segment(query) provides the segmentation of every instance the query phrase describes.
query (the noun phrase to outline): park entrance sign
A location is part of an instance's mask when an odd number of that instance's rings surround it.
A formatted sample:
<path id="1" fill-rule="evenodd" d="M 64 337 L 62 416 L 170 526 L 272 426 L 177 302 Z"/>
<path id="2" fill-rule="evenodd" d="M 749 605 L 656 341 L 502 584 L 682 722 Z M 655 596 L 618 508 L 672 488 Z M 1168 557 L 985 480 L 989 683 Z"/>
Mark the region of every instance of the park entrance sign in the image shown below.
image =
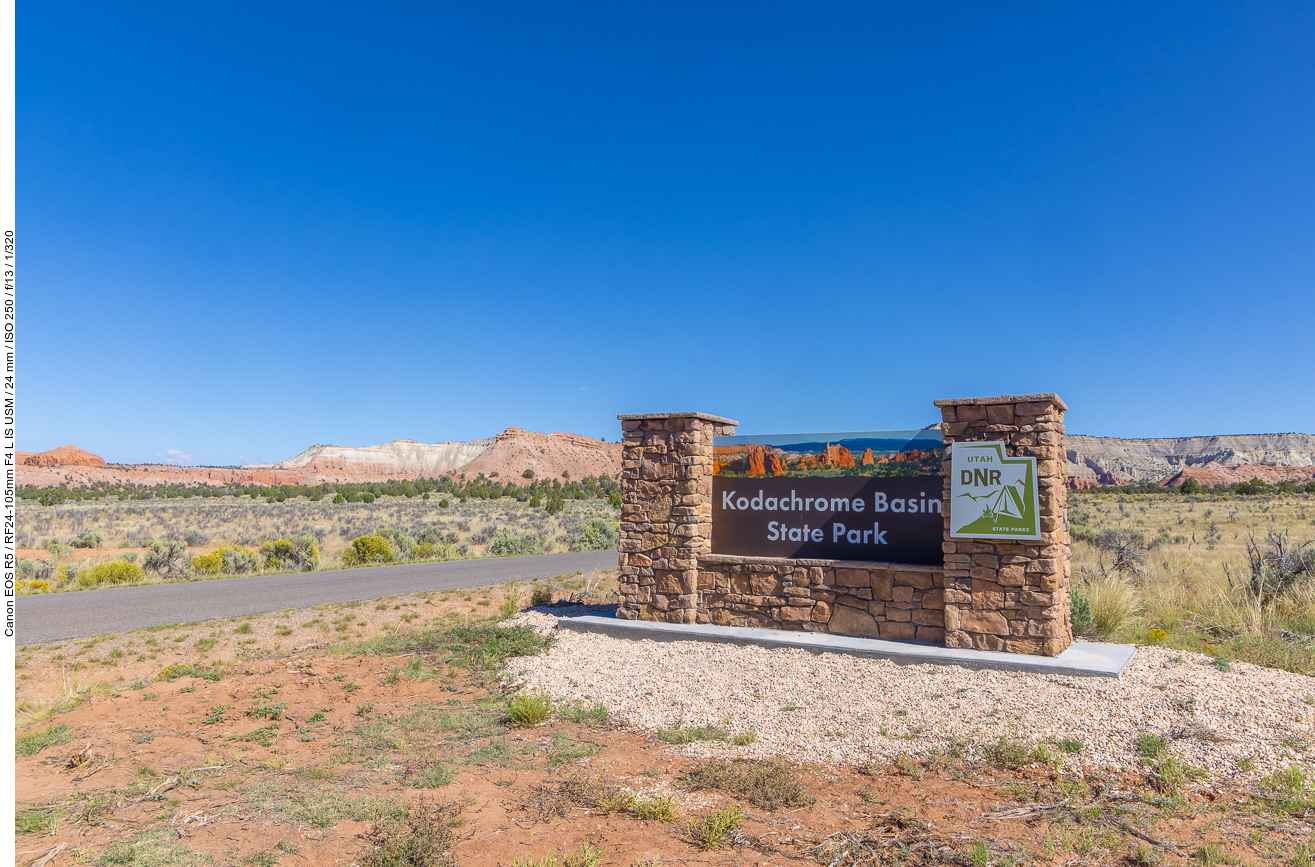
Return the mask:
<path id="1" fill-rule="evenodd" d="M 1035 457 L 1008 457 L 1000 442 L 966 442 L 955 444 L 952 449 L 949 535 L 954 538 L 1039 540 L 1040 530 Z"/>
<path id="2" fill-rule="evenodd" d="M 711 547 L 714 554 L 768 557 L 879 561 L 938 566 L 943 560 L 942 465 L 944 446 L 940 430 L 922 430 L 723 436 L 715 436 Z"/>
<path id="3" fill-rule="evenodd" d="M 661 412 L 622 416 L 621 536 L 618 548 L 618 618 L 811 632 L 938 644 L 948 647 L 1056 656 L 1072 643 L 1069 604 L 1069 557 L 1066 506 L 1063 401 L 1051 393 L 935 400 L 941 423 L 931 430 L 738 436 L 734 419 L 698 412 Z"/>

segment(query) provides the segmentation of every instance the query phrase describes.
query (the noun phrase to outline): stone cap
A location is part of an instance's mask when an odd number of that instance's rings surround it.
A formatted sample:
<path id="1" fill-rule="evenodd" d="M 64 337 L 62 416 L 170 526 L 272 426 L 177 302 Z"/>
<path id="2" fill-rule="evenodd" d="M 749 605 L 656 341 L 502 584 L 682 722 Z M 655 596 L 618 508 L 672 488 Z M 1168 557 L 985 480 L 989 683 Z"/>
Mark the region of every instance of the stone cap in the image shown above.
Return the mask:
<path id="1" fill-rule="evenodd" d="M 1067 411 L 1068 407 L 1056 393 L 1040 393 L 1036 394 L 1016 395 L 1005 395 L 988 397 L 955 399 L 945 399 L 932 401 L 936 407 L 943 407 L 967 405 L 992 405 L 1043 402 L 1050 402 L 1054 404 L 1062 411 Z"/>
<path id="2" fill-rule="evenodd" d="M 651 420 L 677 418 L 693 418 L 717 424 L 738 426 L 739 422 L 735 420 L 700 412 L 690 411 L 686 412 L 669 412 L 617 415 L 618 420 L 624 421 L 633 420 Z"/>
<path id="3" fill-rule="evenodd" d="M 803 567 L 824 567 L 875 569 L 890 571 L 912 571 L 938 573 L 945 571 L 943 565 L 907 564 L 876 561 L 860 561 L 825 559 L 787 558 L 760 556 L 749 556 L 708 553 L 697 555 L 699 564 L 720 565 L 757 565 Z"/>

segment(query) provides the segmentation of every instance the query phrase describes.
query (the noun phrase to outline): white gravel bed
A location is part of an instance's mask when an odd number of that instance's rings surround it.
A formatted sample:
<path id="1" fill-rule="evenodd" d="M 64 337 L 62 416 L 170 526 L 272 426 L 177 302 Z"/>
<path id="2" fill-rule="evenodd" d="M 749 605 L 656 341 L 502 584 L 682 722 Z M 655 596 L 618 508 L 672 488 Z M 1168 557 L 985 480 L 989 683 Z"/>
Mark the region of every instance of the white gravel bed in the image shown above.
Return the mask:
<path id="1" fill-rule="evenodd" d="M 758 740 L 744 748 L 699 741 L 682 749 L 691 754 L 780 755 L 803 761 L 860 763 L 936 753 L 957 739 L 969 742 L 970 750 L 1004 737 L 1027 744 L 1071 738 L 1082 742 L 1083 750 L 1065 761 L 1126 770 L 1139 765 L 1132 743 L 1139 732 L 1148 731 L 1171 738 L 1170 752 L 1217 777 L 1253 777 L 1287 765 L 1306 762 L 1305 750 L 1315 738 L 1315 679 L 1238 662 L 1229 673 L 1217 670 L 1207 656 L 1142 646 L 1121 678 L 1063 676 L 970 670 L 956 666 L 910 665 L 793 649 L 768 649 L 696 641 L 657 642 L 559 630 L 553 647 L 542 656 L 513 659 L 507 675 L 518 687 L 543 689 L 558 700 L 602 703 L 620 724 L 651 731 L 676 726 L 717 725 L 736 733 L 754 730 Z M 527 611 L 512 620 L 546 630 L 551 615 Z M 1252 758 L 1254 770 L 1241 772 L 1238 760 Z"/>

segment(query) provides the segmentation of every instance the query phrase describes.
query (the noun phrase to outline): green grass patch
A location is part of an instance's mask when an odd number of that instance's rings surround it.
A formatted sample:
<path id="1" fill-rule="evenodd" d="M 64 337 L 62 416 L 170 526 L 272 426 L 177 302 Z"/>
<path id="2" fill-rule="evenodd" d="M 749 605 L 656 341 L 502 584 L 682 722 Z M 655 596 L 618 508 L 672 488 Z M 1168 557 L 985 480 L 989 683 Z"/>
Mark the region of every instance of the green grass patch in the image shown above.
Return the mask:
<path id="1" fill-rule="evenodd" d="M 529 727 L 536 726 L 544 722 L 551 716 L 553 709 L 553 704 L 550 696 L 544 692 L 525 693 L 515 696 L 509 700 L 507 709 L 508 717 L 513 725 L 520 727 Z"/>
<path id="2" fill-rule="evenodd" d="M 732 804 L 724 808 L 717 810 L 687 824 L 686 832 L 692 842 L 704 851 L 719 850 L 724 845 L 726 835 L 738 828 L 743 819 L 743 814 L 736 805 Z"/>
<path id="3" fill-rule="evenodd" d="M 394 797 L 362 796 L 358 798 L 345 797 L 341 788 L 304 783 L 286 785 L 276 781 L 261 781 L 249 787 L 244 793 L 244 805 L 257 812 L 278 814 L 294 822 L 308 824 L 318 829 L 330 828 L 345 820 L 360 821 L 375 821 L 400 818 L 406 811 L 405 803 Z"/>
<path id="4" fill-rule="evenodd" d="M 155 677 L 155 681 L 172 681 L 185 676 L 197 677 L 214 683 L 222 678 L 222 674 L 217 668 L 204 666 L 198 664 L 184 663 L 166 667 Z"/>
<path id="5" fill-rule="evenodd" d="M 578 740 L 570 734 L 563 732 L 558 732 L 554 737 L 553 745 L 548 749 L 548 757 L 547 766 L 553 767 L 597 754 L 601 750 L 597 744 L 586 740 Z"/>
<path id="6" fill-rule="evenodd" d="M 700 726 L 698 727 L 676 727 L 659 730 L 656 735 L 657 739 L 665 743 L 676 745 L 681 745 L 699 741 L 716 741 L 723 742 L 729 739 L 729 733 L 724 729 L 713 726 Z"/>
<path id="7" fill-rule="evenodd" d="M 437 763 L 429 763 L 409 773 L 404 777 L 403 782 L 407 787 L 425 789 L 440 788 L 449 784 L 454 777 L 454 772 L 449 768 Z"/>
<path id="8" fill-rule="evenodd" d="M 197 852 L 178 842 L 180 834 L 172 828 L 147 832 L 127 840 L 112 844 L 94 861 L 98 865 L 132 865 L 136 867 L 197 867 L 212 863 L 209 855 Z"/>
<path id="9" fill-rule="evenodd" d="M 364 836 L 367 843 L 366 851 L 357 858 L 361 867 L 455 867 L 456 861 L 451 849 L 455 842 L 453 831 L 461 822 L 455 804 L 421 803 L 407 808 L 404 813 L 379 818 Z"/>
<path id="10" fill-rule="evenodd" d="M 1038 743 L 1030 747 L 1001 735 L 996 741 L 983 746 L 983 753 L 991 763 L 1002 769 L 1017 769 L 1034 763 L 1047 764 L 1055 760 L 1046 744 Z"/>
<path id="11" fill-rule="evenodd" d="M 1137 734 L 1134 740 L 1134 752 L 1146 763 L 1154 762 L 1166 754 L 1168 747 L 1168 738 L 1148 731 L 1142 731 Z"/>
<path id="12" fill-rule="evenodd" d="M 398 654 L 412 652 L 431 655 L 446 663 L 456 664 L 471 670 L 488 671 L 498 669 L 510 658 L 536 655 L 548 647 L 552 640 L 548 637 L 540 636 L 527 626 L 502 628 L 488 622 L 470 625 L 455 625 L 432 629 L 381 635 L 352 646 L 349 650 L 356 654 Z"/>
<path id="13" fill-rule="evenodd" d="M 65 724 L 58 724 L 20 734 L 16 738 L 16 756 L 23 757 L 34 755 L 47 747 L 67 743 L 72 737 L 69 726 Z"/>
<path id="14" fill-rule="evenodd" d="M 279 727 L 276 723 L 251 731 L 244 735 L 229 735 L 228 739 L 232 741 L 256 743 L 262 746 L 268 747 L 272 745 L 278 734 Z"/>
<path id="15" fill-rule="evenodd" d="M 556 705 L 556 712 L 560 719 L 579 725 L 604 726 L 611 724 L 610 714 L 606 707 L 601 704 L 587 706 L 582 703 L 575 703 L 568 705 Z"/>
<path id="16" fill-rule="evenodd" d="M 787 807 L 799 807 L 816 803 L 816 798 L 809 795 L 801 777 L 788 763 L 780 759 L 741 761 L 710 760 L 695 767 L 684 777 L 683 784 L 691 790 L 717 790 L 725 792 L 765 810 L 777 810 Z"/>
<path id="17" fill-rule="evenodd" d="M 56 805 L 50 805 L 15 812 L 15 828 L 21 833 L 38 833 L 52 835 L 56 833 L 63 818 L 62 810 Z"/>

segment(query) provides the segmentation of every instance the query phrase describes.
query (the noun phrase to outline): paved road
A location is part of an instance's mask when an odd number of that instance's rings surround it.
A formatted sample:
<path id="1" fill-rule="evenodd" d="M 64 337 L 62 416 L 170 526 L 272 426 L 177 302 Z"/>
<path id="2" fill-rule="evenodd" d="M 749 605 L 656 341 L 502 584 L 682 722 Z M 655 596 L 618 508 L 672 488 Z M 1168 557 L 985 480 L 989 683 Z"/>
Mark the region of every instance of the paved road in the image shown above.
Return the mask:
<path id="1" fill-rule="evenodd" d="M 617 568 L 616 551 L 601 551 L 413 564 L 216 580 L 191 583 L 139 586 L 24 597 L 17 599 L 17 645 L 44 644 L 104 633 L 310 607 L 323 604 L 362 601 L 388 596 L 495 584 L 514 580 L 525 581 L 579 571 Z"/>

